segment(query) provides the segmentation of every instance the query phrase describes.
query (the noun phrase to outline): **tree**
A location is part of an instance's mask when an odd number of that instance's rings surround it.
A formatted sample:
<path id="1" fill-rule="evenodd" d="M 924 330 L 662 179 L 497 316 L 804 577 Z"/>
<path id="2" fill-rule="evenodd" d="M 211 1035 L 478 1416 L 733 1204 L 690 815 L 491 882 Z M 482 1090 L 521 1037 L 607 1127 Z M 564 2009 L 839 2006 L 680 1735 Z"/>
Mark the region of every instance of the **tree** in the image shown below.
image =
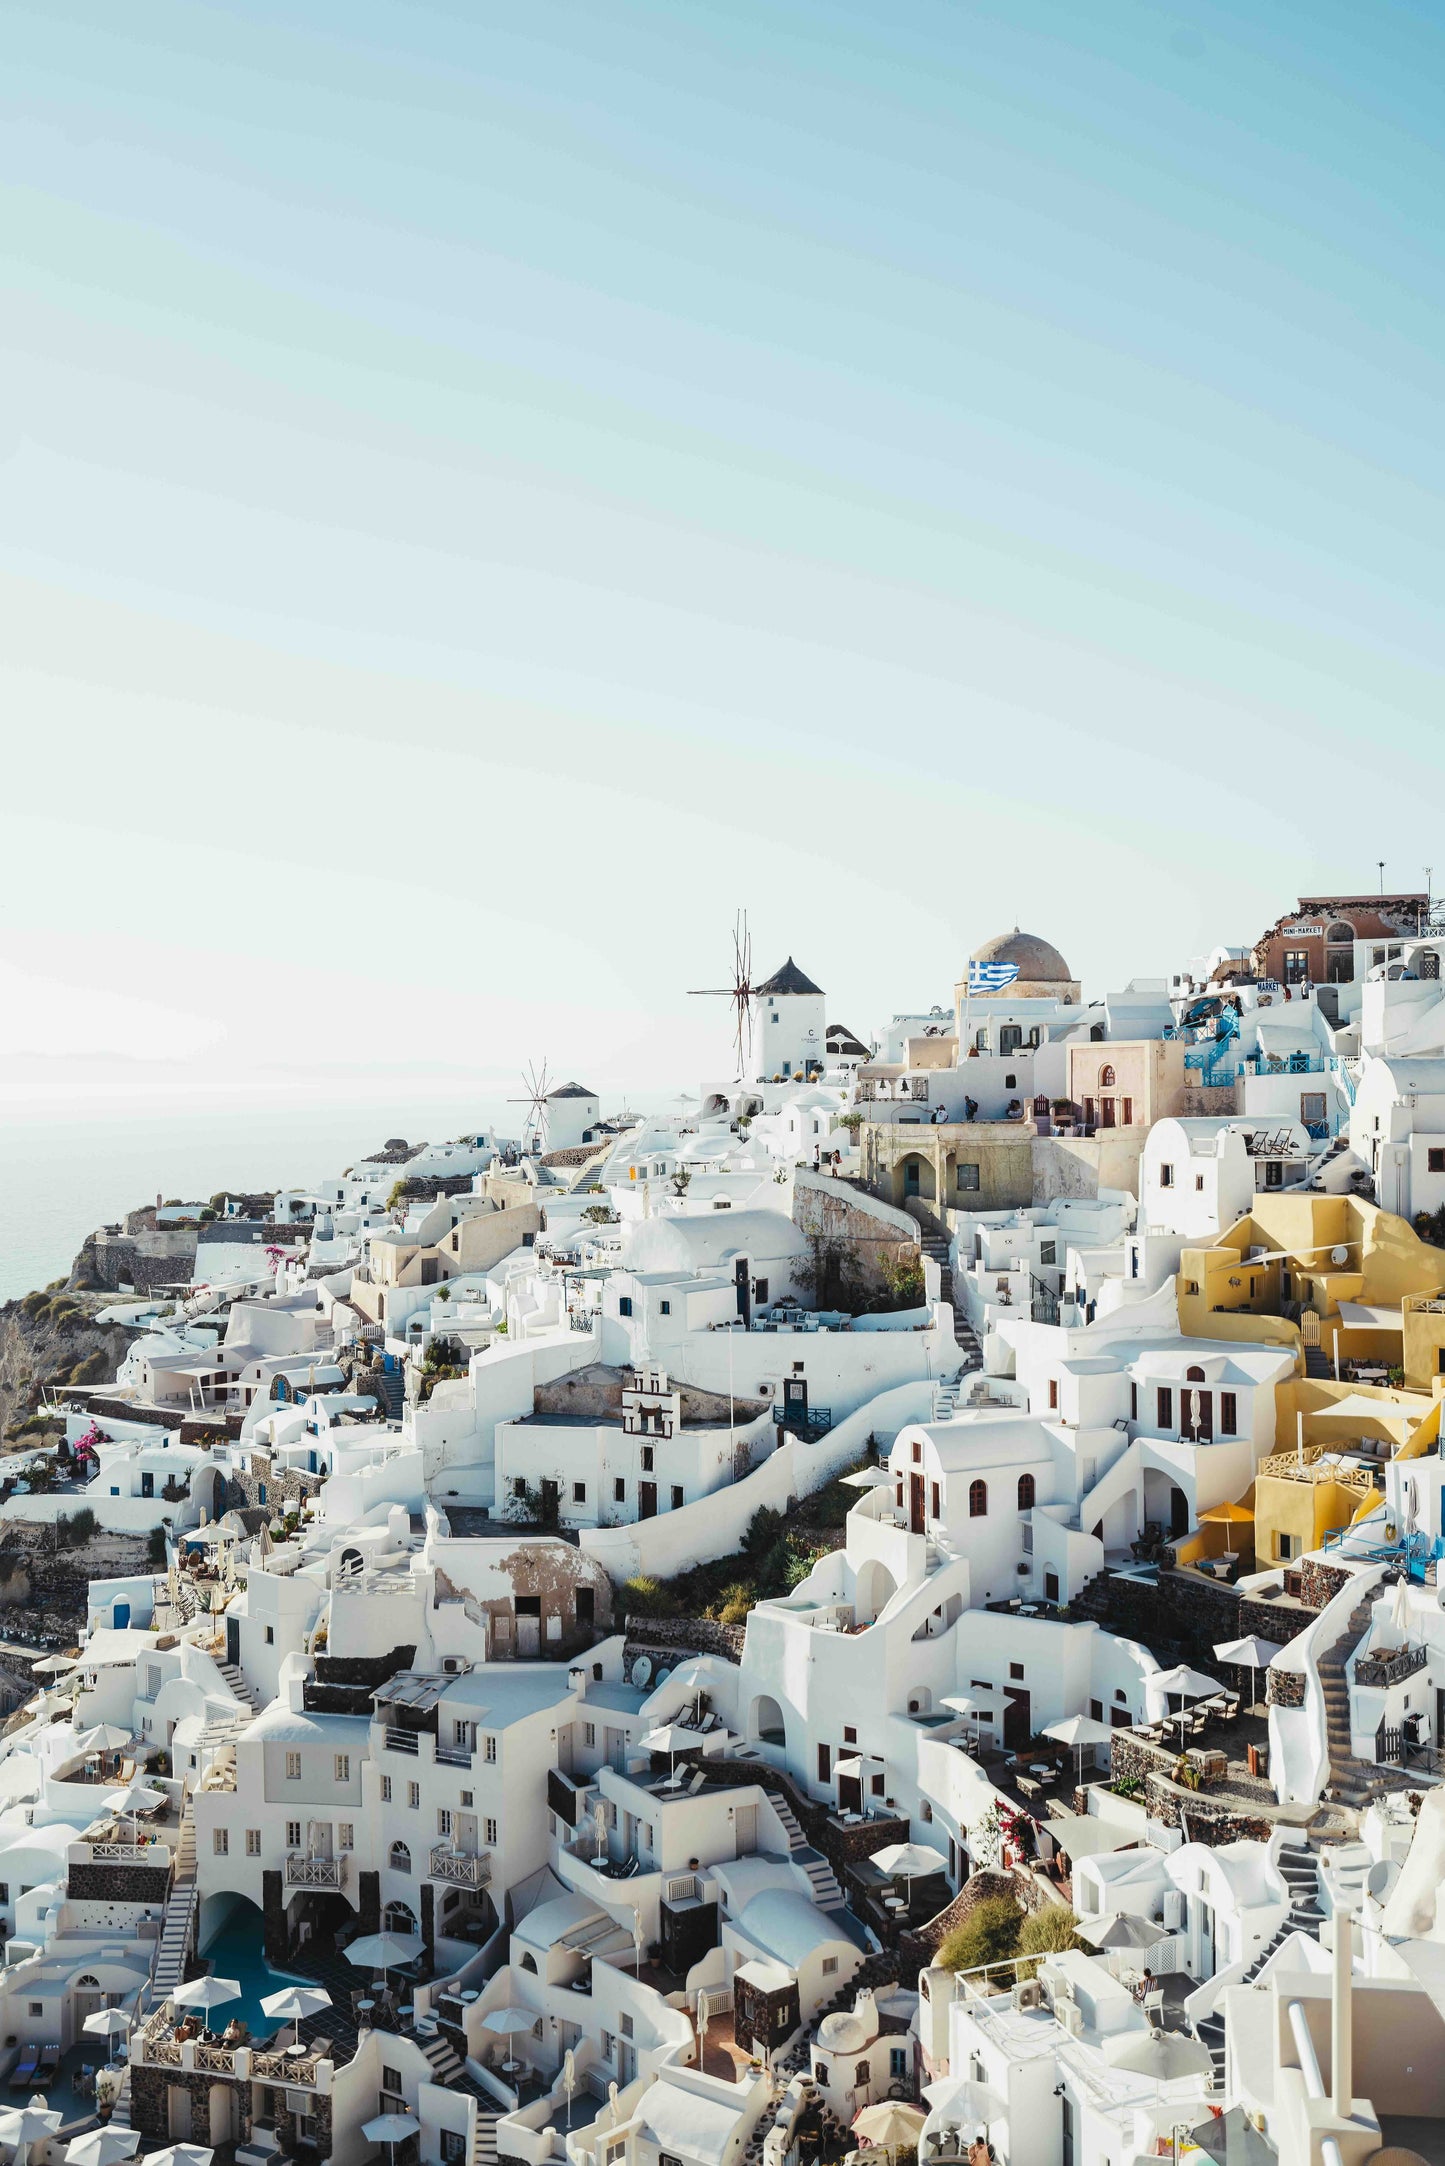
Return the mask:
<path id="1" fill-rule="evenodd" d="M 938 1951 L 937 1961 L 940 1966 L 955 1971 L 972 1969 L 1011 1958 L 1018 1949 L 1023 1918 L 1017 1902 L 1011 1897 L 1001 1895 L 982 1899 L 961 1924 L 946 1936 Z"/>
<path id="2" fill-rule="evenodd" d="M 925 1286 L 921 1256 L 914 1251 L 883 1262 L 881 1272 L 888 1295 L 887 1307 L 896 1310 L 915 1308 L 924 1304 Z"/>
<path id="3" fill-rule="evenodd" d="M 855 1110 L 837 1117 L 836 1125 L 846 1131 L 851 1138 L 855 1139 L 864 1122 L 864 1116 Z"/>

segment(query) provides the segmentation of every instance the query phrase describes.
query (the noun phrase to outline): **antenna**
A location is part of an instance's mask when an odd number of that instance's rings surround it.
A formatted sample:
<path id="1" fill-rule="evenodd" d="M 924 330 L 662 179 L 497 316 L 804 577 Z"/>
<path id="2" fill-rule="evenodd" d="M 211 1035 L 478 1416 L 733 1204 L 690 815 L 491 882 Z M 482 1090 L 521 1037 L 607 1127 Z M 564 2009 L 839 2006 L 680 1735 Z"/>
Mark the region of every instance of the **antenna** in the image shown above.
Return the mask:
<path id="1" fill-rule="evenodd" d="M 738 1080 L 745 1080 L 751 1058 L 753 1025 L 752 1004 L 756 991 L 751 979 L 751 943 L 746 910 L 740 910 L 735 918 L 733 983 L 730 987 L 689 989 L 689 997 L 724 997 L 733 1004 L 735 1012 L 735 1037 L 738 1065 Z"/>
<path id="2" fill-rule="evenodd" d="M 539 1073 L 530 1061 L 522 1077 L 525 1094 L 522 1098 L 509 1099 L 507 1103 L 527 1105 L 530 1109 L 524 1125 L 522 1144 L 524 1153 L 530 1152 L 535 1141 L 540 1141 L 545 1128 L 545 1110 L 549 1081 L 545 1057 Z"/>

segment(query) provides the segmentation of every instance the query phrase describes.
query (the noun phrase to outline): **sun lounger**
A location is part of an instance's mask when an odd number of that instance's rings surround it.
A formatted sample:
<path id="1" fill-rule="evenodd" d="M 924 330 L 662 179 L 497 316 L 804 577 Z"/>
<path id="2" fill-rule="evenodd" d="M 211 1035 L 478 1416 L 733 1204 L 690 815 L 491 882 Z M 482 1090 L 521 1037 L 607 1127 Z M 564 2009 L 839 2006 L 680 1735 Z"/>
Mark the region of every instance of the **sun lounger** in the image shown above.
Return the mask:
<path id="1" fill-rule="evenodd" d="M 52 2080 L 57 2072 L 62 2051 L 58 2044 L 46 2044 L 41 2049 L 36 2074 L 36 2082 L 42 2086 Z"/>
<path id="2" fill-rule="evenodd" d="M 39 2060 L 39 2048 L 32 2044 L 23 2045 L 9 2079 L 10 2089 L 20 2088 L 34 2080 Z"/>

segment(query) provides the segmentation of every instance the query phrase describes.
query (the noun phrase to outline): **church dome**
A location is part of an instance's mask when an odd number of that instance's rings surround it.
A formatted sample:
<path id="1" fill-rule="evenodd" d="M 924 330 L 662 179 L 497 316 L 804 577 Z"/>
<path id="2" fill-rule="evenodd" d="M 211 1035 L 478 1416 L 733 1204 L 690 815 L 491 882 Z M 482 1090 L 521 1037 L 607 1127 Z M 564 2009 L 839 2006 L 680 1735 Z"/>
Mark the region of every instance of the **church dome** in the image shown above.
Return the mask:
<path id="1" fill-rule="evenodd" d="M 819 2046 L 829 2053 L 852 2053 L 860 2050 L 871 2042 L 870 2034 L 864 2023 L 853 2013 L 840 2010 L 827 2015 L 819 2026 L 817 2037 Z"/>
<path id="2" fill-rule="evenodd" d="M 973 953 L 971 960 L 978 963 L 996 962 L 1017 964 L 1019 980 L 1037 984 L 1072 984 L 1072 976 L 1068 964 L 1052 944 L 1038 936 L 1023 933 L 1016 926 L 1012 931 L 991 938 Z"/>

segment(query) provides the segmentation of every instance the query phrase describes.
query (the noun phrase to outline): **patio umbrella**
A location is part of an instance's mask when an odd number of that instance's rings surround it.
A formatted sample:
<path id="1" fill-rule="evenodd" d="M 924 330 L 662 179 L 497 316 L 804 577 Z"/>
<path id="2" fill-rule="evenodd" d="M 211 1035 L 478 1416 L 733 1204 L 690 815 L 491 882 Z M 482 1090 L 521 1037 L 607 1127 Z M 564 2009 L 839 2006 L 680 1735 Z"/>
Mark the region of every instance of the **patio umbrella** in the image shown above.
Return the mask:
<path id="1" fill-rule="evenodd" d="M 376 2117 L 362 2125 L 362 2134 L 368 2141 L 387 2144 L 394 2160 L 396 2146 L 420 2130 L 420 2123 L 409 2113 L 388 2113 Z"/>
<path id="2" fill-rule="evenodd" d="M 1395 1584 L 1391 1601 L 1390 1618 L 1391 1624 L 1407 1641 L 1411 1626 L 1411 1614 L 1408 1575 L 1402 1574 Z"/>
<path id="3" fill-rule="evenodd" d="M 923 2087 L 922 2095 L 931 2109 L 930 2116 L 941 2113 L 951 2117 L 960 2126 L 970 2123 L 981 2128 L 1006 2116 L 1006 2104 L 999 2094 L 975 2078 L 950 2076 Z"/>
<path id="4" fill-rule="evenodd" d="M 1108 1725 L 1082 1714 L 1076 1714 L 1045 1727 L 1043 1734 L 1073 1748 L 1076 1753 L 1076 1780 L 1082 1781 L 1082 1753 L 1086 1746 L 1090 1747 L 1109 1742 L 1113 1734 Z"/>
<path id="5" fill-rule="evenodd" d="M 901 2101 L 887 2100 L 863 2108 L 855 2117 L 852 2130 L 866 2146 L 889 2150 L 916 2149 L 919 2136 L 927 2117 L 917 2108 Z"/>
<path id="6" fill-rule="evenodd" d="M 1250 1635 L 1243 1638 L 1216 1644 L 1212 1650 L 1218 1659 L 1251 1668 L 1251 1705 L 1257 1705 L 1257 1673 L 1259 1669 L 1266 1669 L 1282 1650 L 1281 1644 L 1271 1642 L 1256 1635 Z"/>
<path id="7" fill-rule="evenodd" d="M 133 2019 L 125 2009 L 118 2007 L 108 2007 L 97 2010 L 84 2019 L 82 2027 L 84 2032 L 109 2038 L 117 2038 L 129 2032 Z"/>
<path id="8" fill-rule="evenodd" d="M 148 2154 L 146 2166 L 210 2166 L 215 2154 L 213 2149 L 186 2143 L 179 2143 Z"/>
<path id="9" fill-rule="evenodd" d="M 142 2131 L 111 2125 L 88 2132 L 72 2141 L 65 2152 L 67 2166 L 119 2166 L 119 2162 L 133 2157 L 142 2139 Z"/>
<path id="10" fill-rule="evenodd" d="M 79 1666 L 75 1658 L 55 1653 L 32 1663 L 32 1674 L 58 1676 Z"/>
<path id="11" fill-rule="evenodd" d="M 1201 1524 L 1220 1524 L 1228 1526 L 1254 1523 L 1255 1515 L 1248 1507 L 1231 1501 L 1212 1507 L 1198 1515 Z"/>
<path id="12" fill-rule="evenodd" d="M 1222 1689 L 1218 1681 L 1184 1664 L 1179 1664 L 1169 1670 L 1156 1673 L 1145 1681 L 1167 1694 L 1178 1694 L 1184 1702 L 1216 1696 Z M 1181 1749 L 1186 1709 L 1181 1706 L 1179 1717 L 1181 1724 Z"/>
<path id="13" fill-rule="evenodd" d="M 538 2012 L 516 2005 L 511 2005 L 487 2013 L 481 2020 L 485 2027 L 501 2035 L 518 2035 L 533 2030 L 538 2020 Z"/>
<path id="14" fill-rule="evenodd" d="M 0 2141 L 14 2146 L 15 2166 L 24 2166 L 28 2145 L 33 2142 L 41 2142 L 62 2124 L 63 2114 L 59 2111 L 46 2108 L 42 2100 L 39 2105 L 32 2103 L 26 2107 L 0 2111 Z"/>
<path id="15" fill-rule="evenodd" d="M 964 1694 L 956 1694 L 943 1697 L 939 1703 L 941 1707 L 961 1716 L 978 1718 L 983 1712 L 982 1703 Z M 975 1742 L 978 1736 L 978 1725 L 975 1721 Z"/>
<path id="16" fill-rule="evenodd" d="M 1128 2031 L 1105 2043 L 1103 2050 L 1105 2061 L 1114 2068 L 1143 2075 L 1159 2084 L 1209 2072 L 1213 2066 L 1209 2046 L 1182 2033 L 1152 2030 Z"/>
<path id="17" fill-rule="evenodd" d="M 1151 1946 L 1161 1938 L 1164 1928 L 1155 1922 L 1131 1913 L 1116 1911 L 1101 1917 L 1079 1920 L 1075 1928 L 1077 1935 L 1099 1949 L 1126 1949 L 1139 1950 Z"/>
<path id="18" fill-rule="evenodd" d="M 661 1725 L 644 1734 L 639 1740 L 639 1749 L 652 1753 L 669 1755 L 670 1773 L 675 1773 L 675 1759 L 678 1751 L 701 1741 L 702 1733 L 674 1723 Z"/>
<path id="19" fill-rule="evenodd" d="M 390 1968 L 410 1962 L 421 1953 L 424 1945 L 419 1934 L 397 1934 L 384 1931 L 354 1940 L 343 1951 L 348 1962 L 359 1968 L 380 1969 L 384 1975 Z"/>
<path id="20" fill-rule="evenodd" d="M 242 1997 L 242 1988 L 237 1981 L 209 1974 L 190 1981 L 175 1988 L 169 1997 L 179 2006 L 198 2008 L 208 2012 L 221 2005 Z"/>
<path id="21" fill-rule="evenodd" d="M 912 1842 L 904 1842 L 886 1846 L 870 1856 L 870 1862 L 889 1879 L 902 1879 L 911 1885 L 911 1879 L 947 1871 L 947 1862 L 943 1855 L 931 1846 Z"/>
<path id="22" fill-rule="evenodd" d="M 106 1809 L 130 1822 L 132 1836 L 135 1832 L 135 1819 L 138 1814 L 150 1812 L 167 1803 L 166 1794 L 136 1778 L 104 1799 Z"/>
<path id="23" fill-rule="evenodd" d="M 90 1756 L 95 1756 L 105 1752 L 118 1750 L 131 1741 L 134 1732 L 113 1724 L 101 1723 L 76 1734 L 74 1751 Z"/>
<path id="24" fill-rule="evenodd" d="M 299 2044 L 299 2021 L 332 2005 L 332 1996 L 323 1987 L 290 1986 L 263 1998 L 261 2002 L 262 2010 L 267 2016 L 284 2020 L 291 2019 L 295 2025 L 293 2044 Z"/>

